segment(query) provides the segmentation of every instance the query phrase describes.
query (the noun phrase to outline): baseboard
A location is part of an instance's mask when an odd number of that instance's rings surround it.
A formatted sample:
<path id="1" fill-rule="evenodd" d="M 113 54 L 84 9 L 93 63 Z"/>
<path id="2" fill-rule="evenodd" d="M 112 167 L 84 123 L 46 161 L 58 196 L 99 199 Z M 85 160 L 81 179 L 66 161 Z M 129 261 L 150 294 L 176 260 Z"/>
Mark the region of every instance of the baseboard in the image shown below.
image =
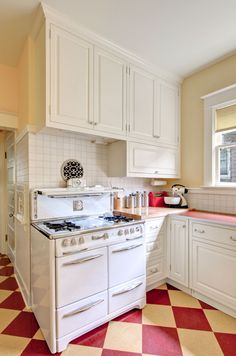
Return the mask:
<path id="1" fill-rule="evenodd" d="M 10 247 L 9 245 L 7 248 L 7 255 L 9 258 L 13 266 L 15 266 L 15 254 L 14 252 Z"/>
<path id="2" fill-rule="evenodd" d="M 20 289 L 22 295 L 25 303 L 28 308 L 31 306 L 31 298 L 30 293 L 25 285 L 25 284 L 19 272 L 15 265 L 15 273 L 16 279 Z"/>

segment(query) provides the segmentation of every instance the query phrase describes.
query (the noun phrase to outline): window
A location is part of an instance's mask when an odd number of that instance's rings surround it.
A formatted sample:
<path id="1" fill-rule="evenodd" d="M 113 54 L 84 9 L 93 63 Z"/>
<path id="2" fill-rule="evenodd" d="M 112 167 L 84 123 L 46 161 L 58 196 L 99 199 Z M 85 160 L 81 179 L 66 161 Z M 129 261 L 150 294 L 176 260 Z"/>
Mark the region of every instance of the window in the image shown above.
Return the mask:
<path id="1" fill-rule="evenodd" d="M 231 86 L 209 94 L 202 98 L 204 101 L 204 187 L 227 187 L 236 188 L 236 84 Z"/>

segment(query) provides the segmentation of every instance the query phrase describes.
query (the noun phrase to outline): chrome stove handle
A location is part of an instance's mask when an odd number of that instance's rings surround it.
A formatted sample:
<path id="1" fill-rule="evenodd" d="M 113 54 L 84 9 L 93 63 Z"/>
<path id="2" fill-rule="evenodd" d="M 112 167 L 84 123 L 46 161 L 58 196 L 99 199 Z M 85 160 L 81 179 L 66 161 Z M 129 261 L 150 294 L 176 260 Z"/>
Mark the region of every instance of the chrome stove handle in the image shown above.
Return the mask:
<path id="1" fill-rule="evenodd" d="M 89 261 L 103 256 L 103 254 L 96 254 L 98 255 L 94 255 L 79 259 L 77 259 L 77 260 L 65 263 L 63 263 L 63 266 L 68 266 L 72 265 L 81 264 Z"/>
<path id="2" fill-rule="evenodd" d="M 143 282 L 140 282 L 136 284 L 124 289 L 119 291 L 112 294 L 112 296 L 117 296 L 128 292 L 133 290 L 137 288 L 143 284 Z"/>
<path id="3" fill-rule="evenodd" d="M 80 313 L 84 312 L 101 303 L 105 300 L 104 299 L 100 299 L 95 302 L 90 303 L 74 311 L 67 314 L 63 315 L 63 319 L 64 318 L 76 315 Z"/>
<path id="4" fill-rule="evenodd" d="M 128 241 L 135 240 L 143 238 L 143 236 L 141 235 L 136 237 L 131 238 L 133 237 L 127 238 L 125 239 Z"/>
<path id="5" fill-rule="evenodd" d="M 111 253 L 116 253 L 126 251 L 133 249 L 134 249 L 143 245 L 144 244 L 136 244 L 138 245 L 133 245 L 126 247 L 111 251 L 113 252 Z"/>

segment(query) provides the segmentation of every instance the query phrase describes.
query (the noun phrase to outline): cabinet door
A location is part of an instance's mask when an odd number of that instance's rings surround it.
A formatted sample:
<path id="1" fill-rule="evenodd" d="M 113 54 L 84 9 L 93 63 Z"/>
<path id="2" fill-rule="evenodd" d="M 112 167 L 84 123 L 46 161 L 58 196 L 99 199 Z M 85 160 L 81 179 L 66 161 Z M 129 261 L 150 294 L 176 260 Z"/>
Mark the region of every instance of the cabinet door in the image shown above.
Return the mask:
<path id="1" fill-rule="evenodd" d="M 156 77 L 150 73 L 139 68 L 138 67 L 130 66 L 129 98 L 129 135 L 132 137 L 138 138 L 146 140 L 154 140 L 154 126 L 155 128 L 155 133 L 158 137 L 160 135 L 159 130 L 159 118 L 157 108 L 157 86 Z"/>
<path id="2" fill-rule="evenodd" d="M 188 243 L 187 222 L 181 219 L 171 219 L 170 240 L 170 267 L 169 278 L 187 287 L 188 287 Z"/>
<path id="3" fill-rule="evenodd" d="M 92 104 L 93 86 L 92 82 L 93 74 L 93 46 L 89 43 L 78 37 L 56 27 L 52 25 L 51 30 L 51 56 L 50 60 L 51 70 L 51 106 L 50 121 L 59 124 L 85 128 L 92 127 L 93 122 L 92 113 Z"/>
<path id="4" fill-rule="evenodd" d="M 179 139 L 179 89 L 177 86 L 173 86 L 161 80 L 158 85 L 159 87 L 158 93 L 159 97 L 160 120 L 160 124 L 159 133 L 160 137 L 158 142 L 173 145 L 178 145 Z"/>
<path id="5" fill-rule="evenodd" d="M 204 243 L 197 240 L 193 240 L 192 245 L 192 282 L 191 288 L 196 291 L 217 301 L 236 310 L 236 285 L 235 281 L 236 261 L 236 251 Z"/>
<path id="6" fill-rule="evenodd" d="M 170 148 L 165 148 L 149 145 L 130 142 L 128 145 L 128 157 L 129 171 L 131 174 L 134 173 L 140 174 L 144 177 L 162 177 L 166 178 L 170 177 L 177 177 L 179 173 L 179 160 L 178 150 Z"/>
<path id="7" fill-rule="evenodd" d="M 114 134 L 118 134 L 122 135 L 126 134 L 126 62 L 120 58 L 110 53 L 96 47 L 94 56 L 95 60 L 94 73 L 94 123 L 97 130 Z"/>

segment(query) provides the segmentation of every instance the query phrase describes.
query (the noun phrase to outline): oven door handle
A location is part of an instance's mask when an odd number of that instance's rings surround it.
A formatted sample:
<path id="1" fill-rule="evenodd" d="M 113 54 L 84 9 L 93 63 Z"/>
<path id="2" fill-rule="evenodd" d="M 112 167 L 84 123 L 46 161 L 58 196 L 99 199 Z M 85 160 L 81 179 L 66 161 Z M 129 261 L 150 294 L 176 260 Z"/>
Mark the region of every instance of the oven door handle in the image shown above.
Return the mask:
<path id="1" fill-rule="evenodd" d="M 111 295 L 113 296 L 117 296 L 131 291 L 137 288 L 143 284 L 143 282 L 138 282 L 138 283 L 131 286 L 122 290 L 116 292 Z"/>
<path id="2" fill-rule="evenodd" d="M 128 238 L 130 237 L 126 238 L 127 241 L 129 241 L 135 240 L 143 238 L 143 235 L 141 235 L 139 236 L 131 238 L 133 237 Z"/>
<path id="3" fill-rule="evenodd" d="M 103 254 L 96 254 L 98 255 L 94 255 L 86 257 L 79 259 L 78 259 L 74 261 L 63 263 L 63 266 L 68 266 L 72 265 L 81 264 L 89 261 L 103 256 Z"/>
<path id="4" fill-rule="evenodd" d="M 76 315 L 86 311 L 96 306 L 104 301 L 104 299 L 100 299 L 96 301 L 88 304 L 78 309 L 67 314 L 63 315 L 63 319 L 64 318 Z"/>
<path id="5" fill-rule="evenodd" d="M 111 253 L 116 253 L 126 251 L 137 248 L 143 245 L 142 242 L 141 244 L 133 245 L 126 247 L 111 251 L 113 252 Z"/>

